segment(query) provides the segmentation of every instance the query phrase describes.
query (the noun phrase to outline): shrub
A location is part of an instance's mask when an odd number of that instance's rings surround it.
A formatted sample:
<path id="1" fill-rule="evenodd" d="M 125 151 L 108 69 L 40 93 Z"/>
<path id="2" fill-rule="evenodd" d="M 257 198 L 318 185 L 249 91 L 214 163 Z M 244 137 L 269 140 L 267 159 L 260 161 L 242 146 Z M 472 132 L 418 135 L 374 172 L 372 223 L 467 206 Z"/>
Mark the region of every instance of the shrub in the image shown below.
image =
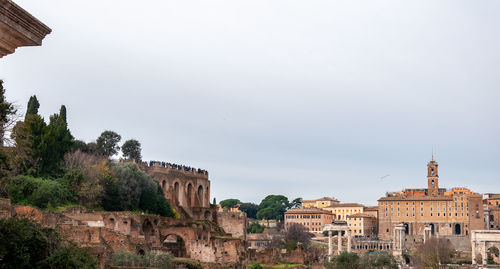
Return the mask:
<path id="1" fill-rule="evenodd" d="M 262 269 L 263 267 L 258 263 L 253 263 L 251 264 L 250 264 L 248 268 L 251 269 Z"/>
<path id="2" fill-rule="evenodd" d="M 93 258 L 87 251 L 72 244 L 64 246 L 60 237 L 52 228 L 44 228 L 40 224 L 32 222 L 27 219 L 10 218 L 10 219 L 0 219 L 0 260 L 2 261 L 0 267 L 5 269 L 16 268 L 96 268 L 96 262 Z"/>
<path id="3" fill-rule="evenodd" d="M 247 233 L 262 233 L 265 229 L 265 227 L 261 225 L 260 225 L 257 223 L 253 223 L 247 227 Z"/>
<path id="4" fill-rule="evenodd" d="M 36 178 L 29 176 L 19 176 L 12 179 L 8 184 L 8 190 L 11 200 L 15 203 L 26 203 L 37 206 L 41 208 L 47 208 L 49 205 L 55 207 L 66 203 L 71 200 L 72 196 L 67 187 L 55 180 Z"/>
<path id="5" fill-rule="evenodd" d="M 19 203 L 23 201 L 27 201 L 27 197 L 30 197 L 34 191 L 38 188 L 41 183 L 41 179 L 39 179 L 29 176 L 19 176 L 12 179 L 8 182 L 7 187 L 10 199 L 14 203 Z"/>
<path id="6" fill-rule="evenodd" d="M 143 254 L 139 254 L 132 252 L 126 252 L 120 251 L 112 254 L 111 264 L 115 266 L 141 267 L 154 267 L 164 269 L 168 269 L 173 268 L 171 262 L 171 255 L 167 254 L 158 254 L 151 252 L 146 252 Z"/>
<path id="7" fill-rule="evenodd" d="M 64 186 L 58 182 L 53 180 L 42 180 L 38 188 L 34 190 L 32 194 L 28 199 L 32 204 L 36 206 L 41 208 L 54 207 L 62 205 L 70 201 L 72 197 L 70 191 Z"/>

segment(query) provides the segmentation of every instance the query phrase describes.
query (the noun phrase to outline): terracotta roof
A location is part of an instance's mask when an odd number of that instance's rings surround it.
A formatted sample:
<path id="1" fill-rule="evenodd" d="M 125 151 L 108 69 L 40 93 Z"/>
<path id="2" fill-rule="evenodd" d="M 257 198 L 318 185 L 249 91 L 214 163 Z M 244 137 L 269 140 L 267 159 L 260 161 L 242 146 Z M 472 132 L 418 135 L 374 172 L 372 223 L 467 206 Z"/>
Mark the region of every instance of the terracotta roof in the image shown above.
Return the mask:
<path id="1" fill-rule="evenodd" d="M 333 215 L 334 214 L 330 211 L 325 210 L 313 207 L 311 208 L 296 208 L 290 209 L 285 212 L 285 214 L 297 213 L 301 213 L 305 214 L 309 213 L 314 214 L 329 214 Z"/>
<path id="2" fill-rule="evenodd" d="M 445 196 L 439 195 L 441 196 L 401 196 L 383 197 L 378 200 L 379 201 L 436 201 L 445 200 L 449 201 L 453 200 L 453 196 Z"/>
<path id="3" fill-rule="evenodd" d="M 357 203 L 341 203 L 337 204 L 326 207 L 324 208 L 330 208 L 347 207 L 363 207 L 364 209 L 364 205 Z"/>
<path id="4" fill-rule="evenodd" d="M 365 211 L 378 211 L 378 206 L 367 206 L 369 207 L 365 207 L 364 210 Z"/>
<path id="5" fill-rule="evenodd" d="M 369 214 L 363 213 L 358 213 L 351 215 L 347 216 L 347 218 L 375 218 L 375 216 Z"/>
<path id="6" fill-rule="evenodd" d="M 303 200 L 303 202 L 308 202 L 323 201 L 334 201 L 338 202 L 338 200 L 334 198 L 330 197 L 322 197 L 324 198 L 320 198 L 315 200 Z"/>

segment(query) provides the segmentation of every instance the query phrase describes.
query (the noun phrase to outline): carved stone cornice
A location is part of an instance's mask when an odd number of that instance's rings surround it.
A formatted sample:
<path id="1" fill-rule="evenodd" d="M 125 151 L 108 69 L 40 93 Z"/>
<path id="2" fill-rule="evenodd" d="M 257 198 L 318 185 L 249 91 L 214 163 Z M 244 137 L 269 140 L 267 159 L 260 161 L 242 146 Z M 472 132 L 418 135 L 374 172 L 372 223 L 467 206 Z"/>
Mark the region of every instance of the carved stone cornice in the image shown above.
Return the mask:
<path id="1" fill-rule="evenodd" d="M 16 48 L 23 46 L 40 46 L 45 36 L 51 32 L 51 29 L 44 24 L 19 6 L 10 0 L 0 0 L 0 58 L 6 55 L 14 52 Z"/>

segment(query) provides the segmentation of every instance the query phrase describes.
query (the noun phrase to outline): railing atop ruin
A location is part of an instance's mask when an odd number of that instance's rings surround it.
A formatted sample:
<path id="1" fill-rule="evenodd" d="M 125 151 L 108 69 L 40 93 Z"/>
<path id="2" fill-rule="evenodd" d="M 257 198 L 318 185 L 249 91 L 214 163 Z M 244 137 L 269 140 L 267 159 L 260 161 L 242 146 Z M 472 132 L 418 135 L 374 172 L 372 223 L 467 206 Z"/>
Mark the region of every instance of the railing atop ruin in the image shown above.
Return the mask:
<path id="1" fill-rule="evenodd" d="M 146 162 L 148 161 L 143 161 L 139 164 L 145 167 L 157 167 L 169 169 L 178 170 L 186 173 L 199 174 L 203 175 L 208 176 L 208 171 L 198 168 L 182 165 L 167 162 L 159 161 L 152 161 Z"/>

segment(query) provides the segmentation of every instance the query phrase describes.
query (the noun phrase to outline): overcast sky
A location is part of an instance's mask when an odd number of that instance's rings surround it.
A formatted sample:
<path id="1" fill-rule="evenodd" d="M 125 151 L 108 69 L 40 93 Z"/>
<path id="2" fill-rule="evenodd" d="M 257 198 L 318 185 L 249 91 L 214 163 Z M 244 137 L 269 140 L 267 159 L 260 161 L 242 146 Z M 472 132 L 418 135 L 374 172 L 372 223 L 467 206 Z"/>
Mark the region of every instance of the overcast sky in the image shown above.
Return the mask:
<path id="1" fill-rule="evenodd" d="M 268 194 L 283 194 L 290 198 L 312 199 L 332 195 L 344 202 L 358 202 L 372 205 L 388 191 L 396 191 L 406 187 L 426 187 L 426 166 L 433 150 L 440 167 L 440 187 L 466 186 L 477 192 L 500 192 L 499 92 L 500 80 L 500 1 L 294 1 L 290 0 L 208 1 L 119 1 L 15 0 L 18 4 L 49 26 L 54 31 L 45 38 L 41 47 L 19 48 L 16 53 L 0 59 L 0 76 L 5 82 L 8 100 L 18 104 L 23 114 L 30 96 L 36 94 L 41 103 L 40 112 L 46 119 L 66 104 L 70 129 L 76 138 L 91 142 L 104 130 L 113 130 L 122 135 L 122 142 L 133 137 L 142 143 L 144 159 L 163 160 L 207 169 L 210 173 L 211 195 L 219 200 L 230 198 L 258 202 Z"/>

